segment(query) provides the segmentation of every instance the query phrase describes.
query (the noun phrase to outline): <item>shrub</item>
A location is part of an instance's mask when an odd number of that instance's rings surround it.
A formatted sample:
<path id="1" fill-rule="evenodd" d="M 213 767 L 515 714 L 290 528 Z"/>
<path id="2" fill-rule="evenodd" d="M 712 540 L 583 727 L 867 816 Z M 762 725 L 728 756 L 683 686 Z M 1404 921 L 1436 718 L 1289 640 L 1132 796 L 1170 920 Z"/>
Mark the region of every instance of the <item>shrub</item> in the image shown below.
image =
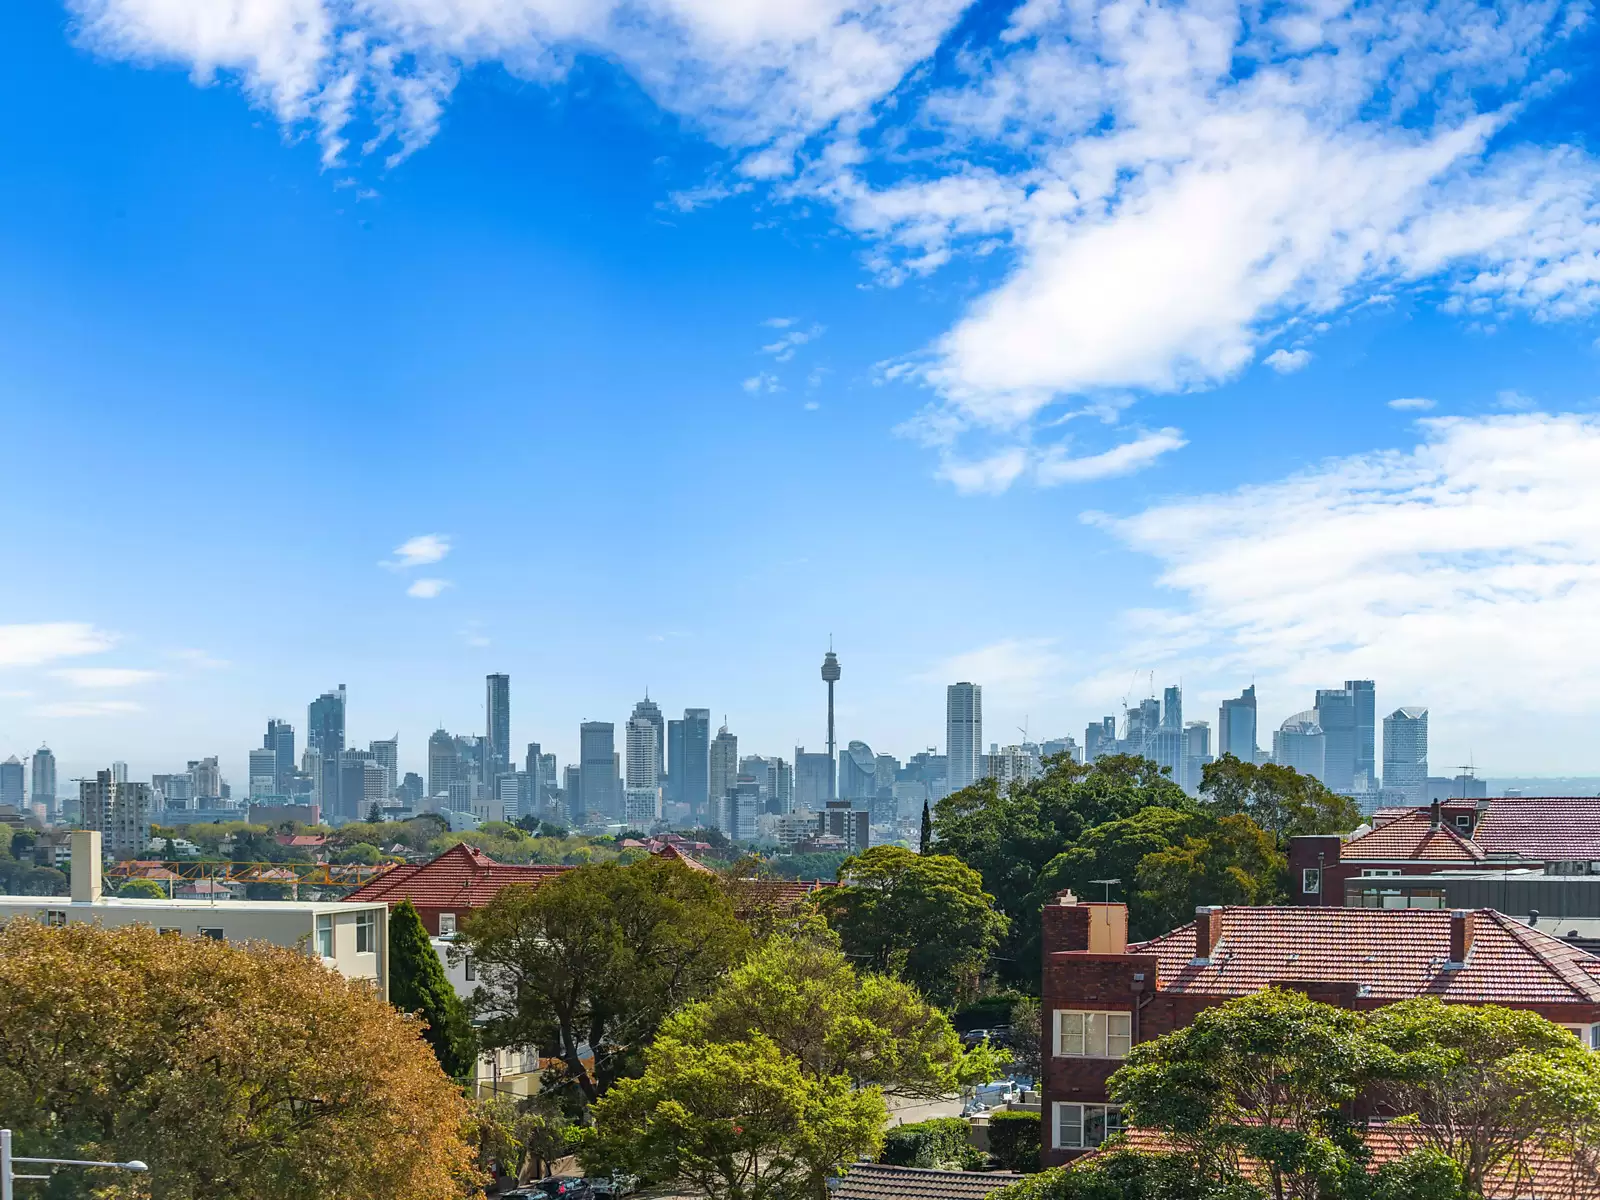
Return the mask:
<path id="1" fill-rule="evenodd" d="M 982 1165 L 985 1156 L 970 1144 L 967 1121 L 959 1117 L 947 1117 L 899 1126 L 887 1132 L 879 1162 L 901 1166 L 948 1169 L 969 1169 Z"/>
<path id="2" fill-rule="evenodd" d="M 1039 1170 L 1042 1145 L 1042 1121 L 1040 1113 L 999 1111 L 991 1114 L 988 1127 L 990 1152 L 1004 1168 L 1025 1173 Z"/>

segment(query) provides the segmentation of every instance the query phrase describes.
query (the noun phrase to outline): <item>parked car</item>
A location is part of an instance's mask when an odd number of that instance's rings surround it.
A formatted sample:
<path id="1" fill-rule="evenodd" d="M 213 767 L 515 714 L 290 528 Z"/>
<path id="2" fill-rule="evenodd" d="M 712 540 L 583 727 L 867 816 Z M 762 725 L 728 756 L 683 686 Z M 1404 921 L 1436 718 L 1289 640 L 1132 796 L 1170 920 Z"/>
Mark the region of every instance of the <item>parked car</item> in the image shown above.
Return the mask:
<path id="1" fill-rule="evenodd" d="M 595 1200 L 596 1192 L 593 1182 L 583 1176 L 552 1176 L 501 1194 L 505 1197 L 514 1197 L 520 1200 Z"/>
<path id="2" fill-rule="evenodd" d="M 620 1200 L 637 1190 L 638 1178 L 632 1175 L 619 1173 L 605 1179 L 590 1180 L 594 1196 L 599 1200 Z"/>
<path id="3" fill-rule="evenodd" d="M 972 1029 L 963 1034 L 961 1038 L 962 1045 L 966 1047 L 974 1047 L 985 1041 L 989 1035 L 989 1029 Z"/>

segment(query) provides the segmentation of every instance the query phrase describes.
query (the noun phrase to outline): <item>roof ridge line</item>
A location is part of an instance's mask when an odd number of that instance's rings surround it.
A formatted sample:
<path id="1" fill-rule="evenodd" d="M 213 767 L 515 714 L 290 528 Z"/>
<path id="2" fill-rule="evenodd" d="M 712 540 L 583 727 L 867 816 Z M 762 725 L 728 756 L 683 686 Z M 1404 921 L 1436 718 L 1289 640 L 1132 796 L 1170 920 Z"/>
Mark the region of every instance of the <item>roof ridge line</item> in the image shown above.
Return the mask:
<path id="1" fill-rule="evenodd" d="M 1552 942 L 1565 950 L 1570 948 L 1558 938 L 1531 928 L 1494 909 L 1478 909 L 1477 913 L 1490 915 L 1497 927 L 1507 931 L 1512 939 L 1529 951 L 1554 975 L 1576 995 L 1590 1003 L 1600 1002 L 1600 982 L 1574 967 L 1570 961 L 1553 958 L 1546 953 Z"/>

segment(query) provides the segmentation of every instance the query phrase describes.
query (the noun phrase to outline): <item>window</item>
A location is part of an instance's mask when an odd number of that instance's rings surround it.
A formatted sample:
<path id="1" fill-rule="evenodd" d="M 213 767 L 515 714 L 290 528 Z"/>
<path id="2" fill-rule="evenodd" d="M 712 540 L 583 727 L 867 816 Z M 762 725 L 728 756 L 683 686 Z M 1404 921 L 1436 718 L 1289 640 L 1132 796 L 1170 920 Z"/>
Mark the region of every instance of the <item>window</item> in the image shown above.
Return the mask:
<path id="1" fill-rule="evenodd" d="M 377 948 L 376 927 L 376 913 L 371 910 L 357 914 L 355 924 L 357 953 L 375 953 Z"/>
<path id="2" fill-rule="evenodd" d="M 1131 1013 L 1056 1010 L 1055 1056 L 1076 1056 L 1106 1058 L 1124 1058 L 1131 1044 Z"/>
<path id="3" fill-rule="evenodd" d="M 474 982 L 476 979 L 476 971 L 474 959 L 469 955 L 463 959 L 464 977 L 467 982 Z"/>
<path id="4" fill-rule="evenodd" d="M 1402 875 L 1401 869 L 1379 868 L 1366 868 L 1361 870 L 1361 876 L 1369 878 L 1376 877 L 1397 877 Z"/>
<path id="5" fill-rule="evenodd" d="M 180 936 L 182 931 L 177 927 L 158 927 L 158 934 L 165 936 L 167 935 Z"/>
<path id="6" fill-rule="evenodd" d="M 1114 1105 L 1058 1103 L 1054 1105 L 1054 1146 L 1058 1149 L 1074 1149 L 1100 1147 L 1110 1136 L 1122 1132 L 1120 1108 Z"/>
<path id="7" fill-rule="evenodd" d="M 197 931 L 199 936 L 213 940 L 219 941 L 225 941 L 225 934 L 223 929 L 212 927 L 199 927 Z"/>
<path id="8" fill-rule="evenodd" d="M 1302 893 L 1307 894 L 1321 894 L 1321 870 L 1317 868 L 1304 868 L 1302 872 Z"/>
<path id="9" fill-rule="evenodd" d="M 439 937 L 453 935 L 456 931 L 456 917 L 454 913 L 439 913 Z"/>
<path id="10" fill-rule="evenodd" d="M 334 940 L 333 917 L 330 913 L 316 916 L 316 941 L 319 955 L 324 958 L 334 958 Z"/>
<path id="11" fill-rule="evenodd" d="M 49 927 L 63 927 L 67 922 L 67 913 L 63 910 L 47 910 L 45 913 L 45 925 Z"/>

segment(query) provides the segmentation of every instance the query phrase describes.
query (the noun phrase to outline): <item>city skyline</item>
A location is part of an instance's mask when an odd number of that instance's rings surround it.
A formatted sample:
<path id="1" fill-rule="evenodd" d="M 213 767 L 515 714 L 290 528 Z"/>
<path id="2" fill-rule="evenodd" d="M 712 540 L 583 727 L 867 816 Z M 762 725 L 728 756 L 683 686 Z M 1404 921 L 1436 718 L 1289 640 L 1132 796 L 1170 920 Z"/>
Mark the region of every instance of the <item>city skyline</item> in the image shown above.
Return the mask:
<path id="1" fill-rule="evenodd" d="M 1428 706 L 1434 757 L 1506 775 L 1600 773 L 1589 731 L 1600 716 L 1600 526 L 1600 420 L 1594 401 L 1600 110 L 1587 104 L 1600 27 L 1482 8 L 1470 53 L 1443 11 L 1323 22 L 1206 58 L 1256 26 L 1228 6 L 1188 9 L 1173 48 L 1106 27 L 1087 48 L 1036 5 L 984 11 L 884 0 L 883 20 L 824 4 L 793 28 L 764 8 L 736 29 L 653 4 L 663 41 L 622 39 L 621 26 L 551 43 L 515 19 L 488 38 L 455 25 L 482 5 L 452 5 L 443 25 L 392 21 L 395 5 L 340 6 L 364 55 L 347 63 L 299 14 L 332 12 L 327 0 L 263 4 L 256 24 L 187 20 L 203 1 L 71 0 L 0 11 L 0 95 L 28 119 L 9 135 L 0 200 L 0 399 L 13 443 L 0 604 L 0 749 L 59 748 L 65 778 L 125 757 L 143 774 L 222 752 L 239 782 L 264 715 L 301 713 L 308 692 L 347 682 L 357 745 L 400 731 L 412 754 L 439 721 L 482 734 L 483 675 L 514 676 L 519 728 L 571 759 L 578 719 L 623 721 L 647 684 L 668 712 L 690 702 L 728 713 L 750 745 L 820 749 L 815 658 L 831 632 L 845 659 L 836 736 L 910 748 L 936 739 L 948 682 L 983 684 L 986 727 L 1074 732 L 1158 675 L 1203 710 L 1255 683 L 1267 732 L 1338 680 L 1375 678 L 1394 703 Z M 384 50 L 428 66 L 402 115 L 369 101 L 402 94 L 372 78 Z M 1397 110 L 1389 71 L 1440 81 L 1451 103 Z M 1149 79 L 1167 101 L 1144 108 L 1126 80 Z M 333 102 L 350 68 L 365 82 L 349 107 Z M 105 464 L 74 469 L 88 430 Z"/>

